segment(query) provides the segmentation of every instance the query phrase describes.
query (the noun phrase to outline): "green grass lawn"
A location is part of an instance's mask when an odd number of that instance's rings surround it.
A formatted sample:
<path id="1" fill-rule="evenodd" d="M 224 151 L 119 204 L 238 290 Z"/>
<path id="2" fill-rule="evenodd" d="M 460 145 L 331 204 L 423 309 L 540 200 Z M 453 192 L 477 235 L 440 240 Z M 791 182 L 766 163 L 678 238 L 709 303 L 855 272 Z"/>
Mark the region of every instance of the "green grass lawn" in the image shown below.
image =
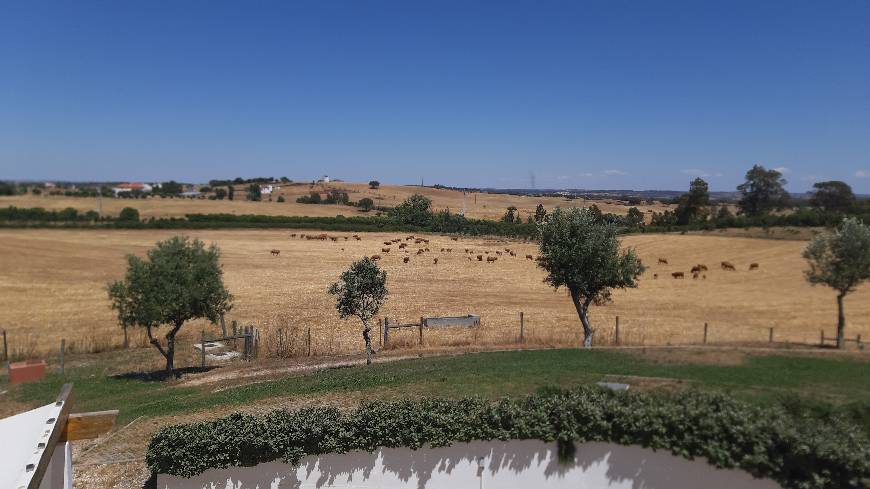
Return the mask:
<path id="1" fill-rule="evenodd" d="M 646 358 L 643 354 L 601 350 L 556 350 L 479 353 L 456 356 L 425 358 L 329 370 L 240 385 L 214 393 L 214 386 L 186 387 L 166 383 L 114 378 L 106 375 L 107 366 L 97 363 L 72 370 L 65 378 L 53 373 L 40 382 L 15 386 L 9 394 L 16 400 L 35 404 L 51 402 L 64 382 L 74 382 L 76 410 L 120 409 L 120 423 L 141 416 L 156 416 L 205 410 L 216 406 L 241 405 L 272 397 L 307 396 L 330 393 L 370 393 L 373 399 L 386 392 L 389 397 L 430 395 L 447 397 L 474 396 L 495 397 L 526 394 L 548 386 L 566 387 L 600 381 L 606 376 L 641 376 L 682 381 L 681 386 L 729 393 L 748 402 L 760 404 L 778 403 L 822 413 L 843 411 L 852 415 L 866 426 L 870 415 L 870 362 L 853 359 L 776 354 L 747 356 L 742 363 L 735 365 L 714 365 Z"/>

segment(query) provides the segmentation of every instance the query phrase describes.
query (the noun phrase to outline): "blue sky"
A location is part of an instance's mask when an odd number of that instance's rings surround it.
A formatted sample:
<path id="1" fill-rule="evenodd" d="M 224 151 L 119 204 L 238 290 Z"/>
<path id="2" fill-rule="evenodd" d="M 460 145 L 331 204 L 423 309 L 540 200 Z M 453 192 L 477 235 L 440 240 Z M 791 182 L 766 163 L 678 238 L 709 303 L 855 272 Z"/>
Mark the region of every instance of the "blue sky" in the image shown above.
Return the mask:
<path id="1" fill-rule="evenodd" d="M 791 191 L 803 191 L 820 179 L 844 179 L 860 192 L 870 192 L 870 1 L 628 2 L 306 1 L 153 1 L 7 2 L 0 8 L 0 179 L 199 180 L 240 176 L 285 176 L 302 180 L 324 174 L 351 180 L 479 186 L 528 187 L 533 173 L 537 187 L 683 189 L 695 175 L 705 176 L 713 190 L 733 190 L 752 163 L 783 168 Z"/>

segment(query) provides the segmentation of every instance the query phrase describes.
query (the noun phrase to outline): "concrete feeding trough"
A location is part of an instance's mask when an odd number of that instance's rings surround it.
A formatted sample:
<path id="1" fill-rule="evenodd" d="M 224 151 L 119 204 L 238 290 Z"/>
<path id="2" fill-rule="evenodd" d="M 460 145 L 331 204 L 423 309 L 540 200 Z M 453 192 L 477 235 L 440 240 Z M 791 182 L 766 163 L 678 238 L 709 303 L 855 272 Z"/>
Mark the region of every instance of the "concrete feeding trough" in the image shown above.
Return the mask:
<path id="1" fill-rule="evenodd" d="M 225 351 L 221 352 L 210 353 L 206 354 L 206 359 L 214 361 L 229 361 L 236 358 L 240 357 L 242 353 L 235 351 Z"/>
<path id="2" fill-rule="evenodd" d="M 223 344 L 219 342 L 205 342 L 205 351 L 207 352 L 211 350 L 220 349 L 224 348 Z M 202 343 L 196 343 L 193 345 L 196 350 L 202 350 Z"/>
<path id="3" fill-rule="evenodd" d="M 629 384 L 609 382 L 598 382 L 597 385 L 603 388 L 618 392 L 625 391 L 629 390 Z"/>

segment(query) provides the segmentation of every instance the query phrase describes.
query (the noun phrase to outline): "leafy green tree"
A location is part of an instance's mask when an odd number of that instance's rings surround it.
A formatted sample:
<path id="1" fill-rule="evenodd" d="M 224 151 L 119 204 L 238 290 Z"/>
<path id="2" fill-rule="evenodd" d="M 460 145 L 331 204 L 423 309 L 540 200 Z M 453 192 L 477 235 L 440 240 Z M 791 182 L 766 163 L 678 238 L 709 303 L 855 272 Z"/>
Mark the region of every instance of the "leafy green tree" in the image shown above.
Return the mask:
<path id="1" fill-rule="evenodd" d="M 140 215 L 138 210 L 134 208 L 128 207 L 124 207 L 121 211 L 118 220 L 126 222 L 138 222 L 140 219 Z"/>
<path id="2" fill-rule="evenodd" d="M 547 213 L 543 205 L 544 204 L 539 203 L 536 208 L 534 216 L 534 220 L 537 224 L 545 221 L 547 217 Z"/>
<path id="3" fill-rule="evenodd" d="M 380 182 L 376 180 L 373 180 L 369 182 L 369 188 L 372 189 L 378 189 L 380 185 Z"/>
<path id="4" fill-rule="evenodd" d="M 643 212 L 636 207 L 631 207 L 628 211 L 625 220 L 627 226 L 634 228 L 638 228 L 644 226 L 644 216 Z"/>
<path id="5" fill-rule="evenodd" d="M 431 200 L 420 194 L 413 194 L 392 210 L 391 214 L 396 221 L 402 224 L 424 227 L 428 225 L 432 219 L 433 215 L 431 208 Z"/>
<path id="6" fill-rule="evenodd" d="M 815 208 L 822 211 L 832 213 L 846 213 L 855 205 L 855 196 L 850 186 L 844 182 L 840 181 L 825 181 L 814 183 L 815 190 L 810 199 L 810 205 Z"/>
<path id="7" fill-rule="evenodd" d="M 161 183 L 160 188 L 156 189 L 158 194 L 169 196 L 173 196 L 178 195 L 183 192 L 183 186 L 179 183 L 173 180 L 169 180 L 171 181 Z"/>
<path id="8" fill-rule="evenodd" d="M 18 194 L 18 189 L 16 184 L 12 182 L 8 182 L 0 181 L 0 195 L 5 196 L 12 196 Z"/>
<path id="9" fill-rule="evenodd" d="M 506 211 L 501 220 L 502 222 L 513 223 L 515 222 L 515 218 L 519 216 L 516 215 L 518 209 L 514 206 L 509 206 Z"/>
<path id="10" fill-rule="evenodd" d="M 228 192 L 227 197 L 230 201 L 234 200 L 234 187 L 233 185 L 229 185 L 228 188 Z"/>
<path id="11" fill-rule="evenodd" d="M 336 297 L 336 308 L 342 320 L 353 316 L 357 317 L 363 324 L 363 336 L 367 358 L 367 364 L 371 364 L 373 352 L 371 342 L 369 322 L 377 313 L 382 304 L 386 301 L 388 293 L 386 286 L 386 272 L 380 269 L 376 263 L 367 256 L 360 260 L 353 263 L 340 277 L 338 281 L 329 286 L 328 292 Z"/>
<path id="12" fill-rule="evenodd" d="M 679 199 L 675 212 L 677 224 L 684 225 L 703 220 L 706 218 L 705 211 L 710 204 L 709 195 L 709 191 L 707 182 L 700 178 L 695 178 L 690 184 L 689 192 L 682 195 Z"/>
<path id="13" fill-rule="evenodd" d="M 621 251 L 615 225 L 601 223 L 591 209 L 573 209 L 567 212 L 557 207 L 551 214 L 547 222 L 539 226 L 540 236 L 538 266 L 547 272 L 545 282 L 555 288 L 564 287 L 568 289 L 583 328 L 585 348 L 591 347 L 594 331 L 588 317 L 588 307 L 593 304 L 602 304 L 611 300 L 611 290 L 637 287 L 636 279 L 644 272 L 644 267 L 634 250 Z"/>
<path id="14" fill-rule="evenodd" d="M 727 205 L 721 205 L 718 210 L 716 217 L 717 220 L 722 220 L 731 218 L 733 215 L 729 209 Z"/>
<path id="15" fill-rule="evenodd" d="M 746 174 L 744 183 L 737 187 L 742 196 L 738 203 L 741 213 L 750 216 L 756 216 L 766 214 L 771 211 L 785 208 L 789 202 L 789 196 L 784 187 L 787 183 L 780 172 L 774 169 L 766 170 L 762 165 L 754 165 Z"/>
<path id="16" fill-rule="evenodd" d="M 156 247 L 148 251 L 146 260 L 130 254 L 127 258 L 128 266 L 125 279 L 108 284 L 108 294 L 121 324 L 145 327 L 150 342 L 166 360 L 166 372 L 171 373 L 174 367 L 175 338 L 186 321 L 199 318 L 206 318 L 212 322 L 217 322 L 221 316 L 231 309 L 232 297 L 224 287 L 219 259 L 220 253 L 216 246 L 212 245 L 207 249 L 201 241 L 178 236 L 157 243 Z M 154 335 L 154 329 L 163 326 L 171 328 L 165 336 L 166 348 Z"/>
<path id="17" fill-rule="evenodd" d="M 837 348 L 844 348 L 845 319 L 843 302 L 846 295 L 855 290 L 858 285 L 870 279 L 870 228 L 855 218 L 847 218 L 832 232 L 821 234 L 814 238 L 803 252 L 803 256 L 809 263 L 810 268 L 806 272 L 806 278 L 813 285 L 820 284 L 828 286 L 837 291 L 838 320 L 837 325 Z"/>
<path id="18" fill-rule="evenodd" d="M 278 203 L 282 203 L 286 201 L 285 200 L 284 196 L 278 196 L 276 200 L 277 200 Z"/>
<path id="19" fill-rule="evenodd" d="M 289 177 L 283 176 L 280 178 L 280 182 L 286 184 L 291 182 L 293 181 L 288 178 Z"/>
<path id="20" fill-rule="evenodd" d="M 261 201 L 262 195 L 261 189 L 259 184 L 249 184 L 248 190 L 247 197 L 249 201 Z"/>
<path id="21" fill-rule="evenodd" d="M 227 195 L 227 191 L 223 188 L 216 188 L 214 194 L 215 192 L 215 198 L 218 200 L 223 200 Z"/>
<path id="22" fill-rule="evenodd" d="M 363 198 L 358 201 L 358 206 L 362 211 L 367 212 L 371 211 L 374 207 L 374 203 L 372 199 L 370 198 Z"/>

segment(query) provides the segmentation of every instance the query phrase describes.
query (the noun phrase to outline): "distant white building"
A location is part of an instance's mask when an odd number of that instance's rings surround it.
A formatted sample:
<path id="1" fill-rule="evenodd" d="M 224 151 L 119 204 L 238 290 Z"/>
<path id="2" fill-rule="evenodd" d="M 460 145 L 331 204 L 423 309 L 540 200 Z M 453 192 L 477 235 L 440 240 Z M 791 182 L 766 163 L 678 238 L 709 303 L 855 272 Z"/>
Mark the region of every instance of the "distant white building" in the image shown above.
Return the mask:
<path id="1" fill-rule="evenodd" d="M 329 183 L 330 181 L 330 177 L 328 175 L 324 175 L 321 179 L 322 182 L 325 183 Z"/>
<path id="2" fill-rule="evenodd" d="M 275 190 L 279 189 L 277 187 L 273 187 L 273 185 L 262 185 L 261 184 L 260 189 L 261 194 L 268 195 L 272 194 L 274 190 Z"/>
<path id="3" fill-rule="evenodd" d="M 139 191 L 143 193 L 149 193 L 153 190 L 152 186 L 144 183 L 133 182 L 131 183 L 127 183 L 121 184 L 116 187 L 112 189 L 116 197 L 117 196 L 122 193 L 127 193 L 131 192 L 135 190 Z"/>

